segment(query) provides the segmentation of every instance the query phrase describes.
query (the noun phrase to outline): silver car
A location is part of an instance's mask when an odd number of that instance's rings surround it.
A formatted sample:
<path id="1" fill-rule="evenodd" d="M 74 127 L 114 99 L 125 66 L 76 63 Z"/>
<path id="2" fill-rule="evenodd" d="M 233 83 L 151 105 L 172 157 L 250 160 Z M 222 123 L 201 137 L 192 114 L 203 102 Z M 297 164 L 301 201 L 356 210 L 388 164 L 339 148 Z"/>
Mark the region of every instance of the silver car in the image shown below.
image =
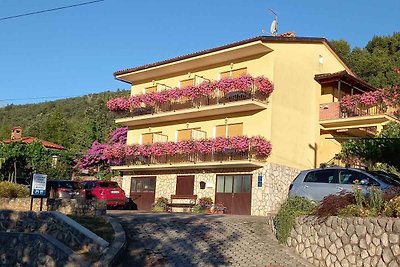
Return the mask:
<path id="1" fill-rule="evenodd" d="M 345 191 L 352 192 L 354 183 L 359 184 L 364 192 L 367 193 L 367 187 L 372 186 L 376 186 L 383 190 L 387 189 L 394 186 L 396 187 L 400 187 L 400 179 L 394 175 L 379 171 L 368 171 L 360 169 L 336 167 L 330 167 L 326 168 L 321 168 L 302 171 L 295 179 L 289 187 L 289 196 L 301 196 L 314 201 L 319 202 L 326 196 L 333 194 L 338 194 Z"/>

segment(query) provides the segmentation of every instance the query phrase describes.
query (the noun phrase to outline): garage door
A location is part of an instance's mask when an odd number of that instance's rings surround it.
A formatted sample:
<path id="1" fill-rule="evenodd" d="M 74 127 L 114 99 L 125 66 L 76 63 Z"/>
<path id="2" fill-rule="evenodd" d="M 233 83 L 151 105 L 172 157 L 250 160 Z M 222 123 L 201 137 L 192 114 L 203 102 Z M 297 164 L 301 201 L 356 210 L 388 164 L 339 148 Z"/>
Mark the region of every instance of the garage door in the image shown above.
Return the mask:
<path id="1" fill-rule="evenodd" d="M 217 175 L 216 196 L 216 203 L 223 203 L 226 208 L 227 206 L 227 213 L 231 214 L 250 215 L 251 213 L 251 185 L 252 175 L 248 174 L 231 174 L 227 175 Z"/>

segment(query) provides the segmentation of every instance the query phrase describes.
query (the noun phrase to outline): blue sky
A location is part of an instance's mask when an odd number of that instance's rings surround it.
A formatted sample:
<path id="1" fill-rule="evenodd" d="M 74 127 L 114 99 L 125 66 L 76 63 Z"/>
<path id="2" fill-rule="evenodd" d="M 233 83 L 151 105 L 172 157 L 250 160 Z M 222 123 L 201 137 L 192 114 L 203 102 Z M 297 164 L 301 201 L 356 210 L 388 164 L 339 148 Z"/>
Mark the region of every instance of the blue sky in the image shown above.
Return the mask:
<path id="1" fill-rule="evenodd" d="M 271 8 L 278 13 L 278 32 L 294 31 L 299 36 L 325 37 L 330 40 L 343 38 L 353 46 L 363 47 L 375 35 L 389 35 L 400 30 L 400 0 L 367 1 L 363 0 L 313 1 L 276 0 L 272 1 L 252 0 L 204 0 L 200 1 L 188 0 L 148 0 L 144 1 L 124 0 L 107 0 L 98 3 L 36 15 L 0 21 L 0 106 L 13 103 L 19 104 L 50 100 L 54 97 L 71 97 L 109 90 L 128 89 L 129 85 L 113 79 L 112 72 L 221 45 L 263 34 L 262 29 L 268 29 L 273 17 L 267 10 Z M 14 15 L 85 2 L 89 0 L 0 0 L 0 18 Z"/>

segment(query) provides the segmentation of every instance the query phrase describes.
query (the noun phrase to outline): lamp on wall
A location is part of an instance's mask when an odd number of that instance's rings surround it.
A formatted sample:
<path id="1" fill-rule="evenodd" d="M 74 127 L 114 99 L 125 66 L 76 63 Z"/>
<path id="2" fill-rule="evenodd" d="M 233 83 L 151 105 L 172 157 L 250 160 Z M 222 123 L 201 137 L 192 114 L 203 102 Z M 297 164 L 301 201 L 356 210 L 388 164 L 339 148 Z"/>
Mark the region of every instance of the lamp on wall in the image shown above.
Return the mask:
<path id="1" fill-rule="evenodd" d="M 189 127 L 189 122 L 187 122 L 186 124 L 187 130 Z"/>
<path id="2" fill-rule="evenodd" d="M 148 128 L 149 132 L 151 132 L 151 127 Z"/>
<path id="3" fill-rule="evenodd" d="M 188 72 L 188 78 L 192 77 L 191 76 L 191 72 Z"/>
<path id="4" fill-rule="evenodd" d="M 230 63 L 230 68 L 233 69 L 234 65 L 234 63 Z"/>
<path id="5" fill-rule="evenodd" d="M 228 118 L 225 118 L 225 124 L 229 123 L 228 122 Z"/>

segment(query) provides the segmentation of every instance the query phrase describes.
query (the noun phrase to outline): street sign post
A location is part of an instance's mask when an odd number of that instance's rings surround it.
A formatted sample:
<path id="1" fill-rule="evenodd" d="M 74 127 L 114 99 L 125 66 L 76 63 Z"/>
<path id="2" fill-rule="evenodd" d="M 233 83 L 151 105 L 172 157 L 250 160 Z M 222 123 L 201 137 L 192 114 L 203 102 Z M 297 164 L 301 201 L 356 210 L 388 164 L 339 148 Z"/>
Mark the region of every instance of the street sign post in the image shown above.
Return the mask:
<path id="1" fill-rule="evenodd" d="M 31 186 L 31 201 L 30 210 L 32 210 L 33 202 L 33 198 L 35 197 L 39 197 L 41 198 L 40 207 L 40 211 L 42 211 L 43 201 L 43 197 L 47 196 L 46 195 L 46 191 L 47 175 L 45 174 L 33 174 L 33 176 Z"/>

